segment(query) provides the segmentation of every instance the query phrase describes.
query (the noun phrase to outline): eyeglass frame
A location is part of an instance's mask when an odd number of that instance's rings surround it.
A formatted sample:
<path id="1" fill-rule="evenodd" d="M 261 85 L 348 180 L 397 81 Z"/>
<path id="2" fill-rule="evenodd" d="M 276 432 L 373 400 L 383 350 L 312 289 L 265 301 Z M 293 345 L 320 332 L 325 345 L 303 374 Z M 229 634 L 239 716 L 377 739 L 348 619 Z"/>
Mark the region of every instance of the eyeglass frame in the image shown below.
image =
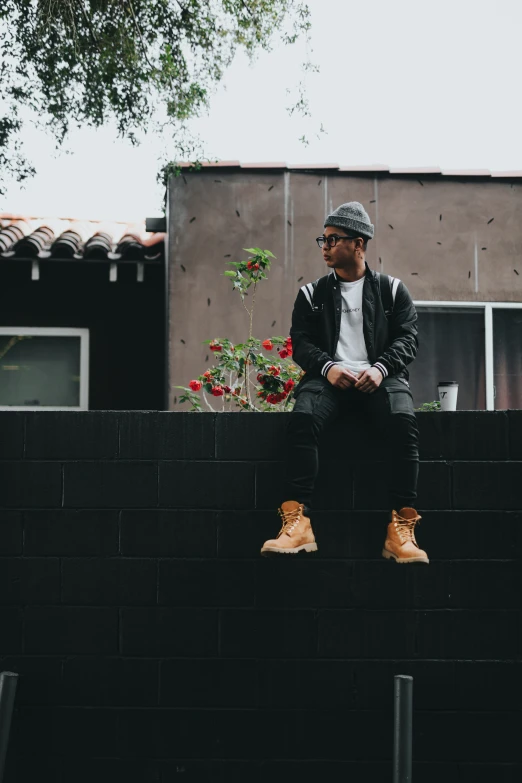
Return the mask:
<path id="1" fill-rule="evenodd" d="M 363 237 L 355 236 L 345 236 L 334 234 L 332 234 L 327 237 L 323 235 L 316 238 L 316 242 L 320 250 L 323 248 L 324 244 L 327 244 L 330 249 L 336 246 L 338 240 L 344 239 L 349 240 L 355 240 Z M 335 240 L 334 244 L 329 243 L 331 238 Z M 320 243 L 322 239 L 322 245 Z"/>

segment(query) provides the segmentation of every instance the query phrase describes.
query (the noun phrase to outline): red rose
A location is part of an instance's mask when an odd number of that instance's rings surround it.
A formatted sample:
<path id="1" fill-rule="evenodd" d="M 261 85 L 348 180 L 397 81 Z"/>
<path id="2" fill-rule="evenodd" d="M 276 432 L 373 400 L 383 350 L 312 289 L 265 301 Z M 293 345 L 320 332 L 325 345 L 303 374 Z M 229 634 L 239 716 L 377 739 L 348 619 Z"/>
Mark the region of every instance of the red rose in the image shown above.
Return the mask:
<path id="1" fill-rule="evenodd" d="M 212 388 L 212 395 L 218 397 L 223 396 L 224 392 L 223 388 L 218 385 Z"/>
<path id="2" fill-rule="evenodd" d="M 295 384 L 294 379 L 290 379 L 285 382 L 283 387 L 285 392 L 290 392 L 293 388 Z"/>
<path id="3" fill-rule="evenodd" d="M 274 376 L 278 376 L 280 373 L 280 369 L 277 367 L 273 365 L 268 368 L 268 373 Z"/>
<path id="4" fill-rule="evenodd" d="M 281 349 L 283 350 L 278 351 L 279 355 L 282 359 L 286 358 L 290 355 L 287 349 Z"/>
<path id="5" fill-rule="evenodd" d="M 209 346 L 211 351 L 222 351 L 222 347 L 219 343 L 215 342 L 211 342 Z"/>
<path id="6" fill-rule="evenodd" d="M 192 380 L 189 382 L 189 386 L 192 391 L 197 392 L 202 388 L 202 383 L 198 380 Z"/>
<path id="7" fill-rule="evenodd" d="M 247 264 L 247 268 L 250 270 L 258 270 L 259 268 L 259 263 L 255 262 L 251 259 L 252 260 L 249 260 Z"/>
<path id="8" fill-rule="evenodd" d="M 226 384 L 223 388 L 225 393 L 228 394 L 233 390 L 230 389 L 232 388 L 227 385 Z"/>
<path id="9" fill-rule="evenodd" d="M 273 346 L 273 344 L 271 340 L 268 339 L 262 342 L 262 347 L 266 350 L 272 350 Z"/>

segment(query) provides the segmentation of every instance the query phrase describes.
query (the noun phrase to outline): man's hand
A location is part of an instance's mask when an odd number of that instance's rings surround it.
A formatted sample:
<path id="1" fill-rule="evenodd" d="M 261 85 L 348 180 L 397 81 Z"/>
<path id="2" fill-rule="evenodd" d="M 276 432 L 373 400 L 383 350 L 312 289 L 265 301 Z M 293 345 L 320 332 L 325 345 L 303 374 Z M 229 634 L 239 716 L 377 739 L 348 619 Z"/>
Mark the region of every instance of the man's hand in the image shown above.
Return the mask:
<path id="1" fill-rule="evenodd" d="M 359 373 L 357 382 L 354 387 L 357 390 L 367 393 L 373 393 L 380 385 L 383 379 L 382 373 L 375 367 L 372 367 Z"/>
<path id="2" fill-rule="evenodd" d="M 327 380 L 334 386 L 341 389 L 347 389 L 354 385 L 357 381 L 357 376 L 345 368 L 338 365 L 335 365 L 331 367 L 326 376 Z"/>

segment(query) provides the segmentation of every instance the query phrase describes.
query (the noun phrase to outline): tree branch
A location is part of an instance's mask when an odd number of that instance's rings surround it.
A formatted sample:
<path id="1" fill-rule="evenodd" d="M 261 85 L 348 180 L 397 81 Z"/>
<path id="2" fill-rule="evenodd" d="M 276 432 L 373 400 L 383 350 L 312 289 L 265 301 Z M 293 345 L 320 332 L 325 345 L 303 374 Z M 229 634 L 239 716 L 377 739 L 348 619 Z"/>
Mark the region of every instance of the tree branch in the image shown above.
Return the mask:
<path id="1" fill-rule="evenodd" d="M 83 0 L 78 0 L 81 9 L 85 19 L 90 34 L 92 38 L 94 43 L 98 49 L 101 54 L 102 50 L 92 25 L 91 19 L 90 19 L 84 6 Z"/>
<path id="2" fill-rule="evenodd" d="M 153 69 L 153 66 L 149 59 L 145 41 L 134 11 L 132 0 L 127 0 L 129 8 L 130 8 L 136 30 L 140 39 L 145 59 L 151 69 Z M 125 5 L 125 0 L 123 0 L 123 4 Z"/>

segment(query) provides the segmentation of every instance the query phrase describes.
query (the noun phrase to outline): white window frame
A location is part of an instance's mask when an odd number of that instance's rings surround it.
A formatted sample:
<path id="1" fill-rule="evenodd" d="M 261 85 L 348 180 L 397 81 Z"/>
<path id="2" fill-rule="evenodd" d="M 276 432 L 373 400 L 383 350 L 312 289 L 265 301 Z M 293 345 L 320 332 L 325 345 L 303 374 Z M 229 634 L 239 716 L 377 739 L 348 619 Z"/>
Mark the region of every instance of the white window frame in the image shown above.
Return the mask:
<path id="1" fill-rule="evenodd" d="M 480 308 L 484 310 L 485 344 L 486 410 L 491 411 L 495 410 L 494 362 L 493 347 L 493 309 L 522 309 L 522 302 L 486 302 L 464 301 L 434 301 L 414 300 L 414 304 L 416 308 L 420 309 L 424 307 L 435 308 L 439 307 Z"/>
<path id="2" fill-rule="evenodd" d="M 10 327 L 2 326 L 0 330 L 0 335 L 7 334 L 71 337 L 80 337 L 80 406 L 20 406 L 0 405 L 0 411 L 80 411 L 89 409 L 89 329 L 77 328 L 28 327 L 14 326 Z"/>

